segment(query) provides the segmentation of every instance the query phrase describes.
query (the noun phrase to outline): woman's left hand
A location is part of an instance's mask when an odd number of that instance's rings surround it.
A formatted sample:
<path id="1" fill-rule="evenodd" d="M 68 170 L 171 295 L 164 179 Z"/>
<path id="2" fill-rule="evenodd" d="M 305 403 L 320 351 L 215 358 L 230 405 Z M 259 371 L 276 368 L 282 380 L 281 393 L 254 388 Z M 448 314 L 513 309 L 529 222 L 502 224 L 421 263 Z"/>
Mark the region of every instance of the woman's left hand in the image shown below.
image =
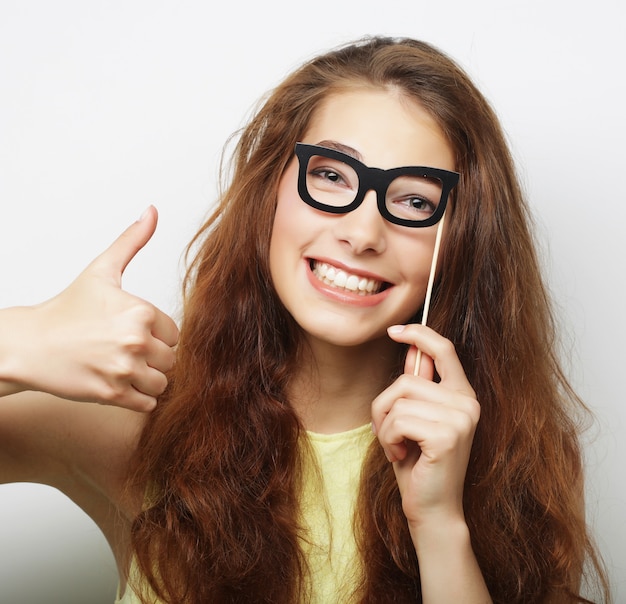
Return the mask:
<path id="1" fill-rule="evenodd" d="M 463 504 L 463 487 L 475 429 L 480 415 L 480 407 L 452 343 L 429 328 L 420 325 L 392 326 L 387 332 L 395 341 L 411 345 L 405 364 L 405 373 L 375 399 L 372 405 L 373 428 L 388 458 L 393 464 L 402 499 L 403 509 L 412 530 L 417 530 L 424 522 L 460 519 L 464 521 Z M 422 351 L 419 376 L 413 376 L 417 348 Z M 435 368 L 441 379 L 439 383 L 432 382 Z"/>

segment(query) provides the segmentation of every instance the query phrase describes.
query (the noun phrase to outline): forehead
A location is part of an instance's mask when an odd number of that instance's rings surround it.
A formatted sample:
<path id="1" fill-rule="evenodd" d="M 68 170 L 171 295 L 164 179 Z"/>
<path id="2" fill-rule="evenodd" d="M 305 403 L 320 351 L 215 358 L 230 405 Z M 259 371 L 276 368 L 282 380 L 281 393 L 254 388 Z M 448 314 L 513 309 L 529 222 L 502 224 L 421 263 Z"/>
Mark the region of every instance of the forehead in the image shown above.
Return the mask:
<path id="1" fill-rule="evenodd" d="M 324 141 L 332 141 L 355 149 L 364 163 L 384 169 L 409 165 L 424 165 L 451 170 L 455 169 L 454 153 L 443 132 L 434 119 L 419 103 L 396 92 L 376 89 L 358 88 L 331 94 L 323 101 L 314 114 L 302 142 L 318 144 Z"/>

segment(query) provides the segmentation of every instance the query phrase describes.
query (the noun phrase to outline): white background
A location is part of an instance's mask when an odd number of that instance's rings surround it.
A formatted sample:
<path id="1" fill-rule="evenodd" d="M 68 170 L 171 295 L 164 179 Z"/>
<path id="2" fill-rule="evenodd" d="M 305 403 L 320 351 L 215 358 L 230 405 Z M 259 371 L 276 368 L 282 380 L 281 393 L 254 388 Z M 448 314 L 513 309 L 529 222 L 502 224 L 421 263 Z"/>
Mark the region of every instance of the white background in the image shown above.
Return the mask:
<path id="1" fill-rule="evenodd" d="M 160 209 L 159 232 L 126 272 L 125 287 L 172 313 L 176 311 L 183 248 L 201 222 L 215 196 L 219 156 L 227 137 L 241 125 L 260 96 L 303 60 L 320 51 L 365 34 L 409 35 L 430 41 L 459 60 L 495 106 L 507 132 L 534 212 L 547 275 L 559 310 L 571 379 L 596 416 L 596 425 L 587 435 L 589 517 L 610 570 L 617 602 L 626 602 L 626 484 L 624 480 L 626 406 L 623 393 L 626 230 L 625 159 L 625 17 L 617 0 L 504 2 L 500 0 L 305 1 L 268 0 L 254 3 L 171 0 L 90 1 L 0 0 L 0 306 L 35 303 L 59 291 L 151 202 Z M 96 526 L 60 494 L 46 488 L 30 485 L 0 486 L 0 603 L 111 604 L 116 582 L 114 564 Z"/>

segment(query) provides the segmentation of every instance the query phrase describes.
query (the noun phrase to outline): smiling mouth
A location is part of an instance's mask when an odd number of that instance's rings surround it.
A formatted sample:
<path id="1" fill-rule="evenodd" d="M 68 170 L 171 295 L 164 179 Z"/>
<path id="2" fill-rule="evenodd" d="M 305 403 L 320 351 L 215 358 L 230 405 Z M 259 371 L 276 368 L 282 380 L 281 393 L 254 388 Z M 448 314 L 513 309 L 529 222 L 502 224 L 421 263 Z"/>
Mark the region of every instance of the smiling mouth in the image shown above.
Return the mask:
<path id="1" fill-rule="evenodd" d="M 357 294 L 363 296 L 374 295 L 388 288 L 391 284 L 350 273 L 323 262 L 311 260 L 310 264 L 312 272 L 320 281 L 333 288 Z"/>

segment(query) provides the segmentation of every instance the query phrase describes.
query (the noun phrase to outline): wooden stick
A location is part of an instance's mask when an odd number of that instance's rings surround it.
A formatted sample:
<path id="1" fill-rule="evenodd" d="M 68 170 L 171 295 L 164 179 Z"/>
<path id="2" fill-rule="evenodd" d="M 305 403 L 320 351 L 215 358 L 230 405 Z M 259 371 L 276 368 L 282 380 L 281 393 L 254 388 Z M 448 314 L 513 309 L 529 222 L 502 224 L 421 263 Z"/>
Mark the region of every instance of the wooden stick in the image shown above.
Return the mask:
<path id="1" fill-rule="evenodd" d="M 445 210 L 438 224 L 436 236 L 427 289 L 421 323 L 421 325 L 426 325 L 429 310 L 437 263 L 445 217 Z M 418 349 L 413 375 L 418 376 L 419 374 L 419 368 L 421 360 L 421 350 Z"/>

